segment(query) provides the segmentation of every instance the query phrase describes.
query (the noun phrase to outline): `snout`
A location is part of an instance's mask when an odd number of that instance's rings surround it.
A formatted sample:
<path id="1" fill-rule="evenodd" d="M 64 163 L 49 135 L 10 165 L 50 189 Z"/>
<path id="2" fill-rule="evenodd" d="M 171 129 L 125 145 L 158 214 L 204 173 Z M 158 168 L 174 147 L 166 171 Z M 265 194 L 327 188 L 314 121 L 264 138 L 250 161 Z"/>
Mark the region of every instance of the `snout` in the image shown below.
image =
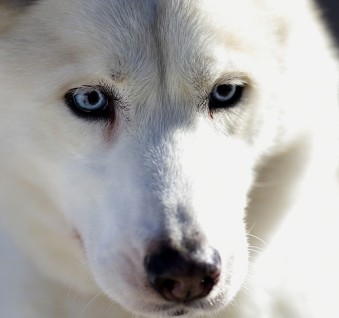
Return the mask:
<path id="1" fill-rule="evenodd" d="M 163 244 L 151 252 L 145 257 L 144 264 L 145 269 L 150 286 L 164 299 L 171 302 L 182 303 L 186 303 L 207 297 L 219 280 L 221 272 L 221 258 L 218 252 L 211 248 L 200 249 L 192 251 L 188 251 L 173 247 L 169 244 Z"/>
<path id="2" fill-rule="evenodd" d="M 228 162 L 224 151 L 214 158 L 212 148 L 200 141 L 199 134 L 192 133 L 173 135 L 170 130 L 165 135 L 142 137 L 135 142 L 131 135 L 120 140 L 125 142 L 113 150 L 116 157 L 121 150 L 123 160 L 114 159 L 115 163 L 107 175 L 108 184 L 99 206 L 99 213 L 91 218 L 83 232 L 90 234 L 84 237 L 85 246 L 94 275 L 99 285 L 108 296 L 133 313 L 149 317 L 161 317 L 178 315 L 190 317 L 216 312 L 229 304 L 241 287 L 247 270 L 247 245 L 243 214 L 246 199 L 243 173 L 233 175 L 234 166 L 227 164 L 225 169 L 219 169 L 220 165 L 206 166 L 206 162 Z M 232 193 L 226 197 L 225 193 Z"/>

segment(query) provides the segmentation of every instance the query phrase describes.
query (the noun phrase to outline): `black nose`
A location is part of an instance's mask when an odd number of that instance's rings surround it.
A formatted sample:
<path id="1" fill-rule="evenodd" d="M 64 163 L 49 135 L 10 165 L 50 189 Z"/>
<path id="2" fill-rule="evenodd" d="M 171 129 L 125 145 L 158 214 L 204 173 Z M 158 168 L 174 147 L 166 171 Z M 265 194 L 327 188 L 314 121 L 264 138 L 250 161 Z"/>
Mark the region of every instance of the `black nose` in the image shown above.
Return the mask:
<path id="1" fill-rule="evenodd" d="M 165 300 L 178 302 L 189 301 L 205 297 L 209 294 L 218 281 L 220 276 L 221 268 L 221 259 L 219 253 L 211 249 L 202 253 L 195 253 L 181 252 L 169 246 L 163 246 L 145 258 L 145 267 L 148 277 L 149 283 Z"/>

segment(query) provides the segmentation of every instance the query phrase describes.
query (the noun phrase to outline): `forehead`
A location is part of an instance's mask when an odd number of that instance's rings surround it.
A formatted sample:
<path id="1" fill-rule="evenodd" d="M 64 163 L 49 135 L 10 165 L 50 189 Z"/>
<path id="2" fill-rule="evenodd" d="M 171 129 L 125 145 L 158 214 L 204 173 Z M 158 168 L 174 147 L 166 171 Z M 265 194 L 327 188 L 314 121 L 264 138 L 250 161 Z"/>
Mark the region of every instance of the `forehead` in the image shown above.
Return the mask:
<path id="1" fill-rule="evenodd" d="M 246 38 L 249 29 L 254 27 L 258 30 L 261 19 L 258 9 L 253 9 L 253 1 L 243 0 L 234 1 L 218 0 L 105 0 L 98 1 L 92 0 L 53 1 L 48 0 L 42 5 L 40 12 L 46 25 L 42 29 L 50 27 L 52 33 L 57 33 L 57 38 L 64 40 L 62 45 L 82 49 L 80 51 L 89 55 L 105 55 L 112 65 L 112 69 L 126 74 L 133 73 L 145 64 L 145 60 L 151 60 L 160 67 L 168 69 L 174 68 L 185 72 L 189 66 L 194 64 L 196 73 L 204 73 L 205 69 L 204 65 L 210 63 L 209 59 L 214 57 L 217 44 L 229 50 L 242 48 L 245 42 L 248 50 L 254 34 Z M 49 7 L 48 11 L 43 9 Z"/>
<path id="2" fill-rule="evenodd" d="M 115 80 L 116 87 L 133 91 L 128 93 L 132 100 L 142 101 L 149 97 L 151 92 L 174 97 L 181 95 L 188 101 L 198 91 L 208 91 L 213 83 L 225 73 L 249 73 L 239 60 L 244 57 L 257 62 L 247 63 L 252 68 L 258 65 L 257 53 L 272 52 L 269 48 L 263 47 L 271 45 L 272 29 L 267 26 L 267 21 L 273 19 L 261 10 L 266 0 L 120 0 L 39 0 L 27 17 L 26 22 L 17 34 L 16 56 L 20 59 L 24 54 L 25 68 L 34 69 L 34 74 L 48 72 L 50 86 L 44 90 L 55 92 L 58 87 L 67 87 L 79 85 L 102 78 Z M 25 50 L 20 49 L 24 43 Z M 192 91 L 193 86 L 198 89 Z"/>
<path id="3" fill-rule="evenodd" d="M 62 12 L 67 26 L 67 31 L 57 23 L 54 30 L 60 32 L 61 37 L 69 44 L 82 46 L 81 52 L 87 52 L 92 56 L 97 55 L 109 62 L 114 76 L 125 75 L 129 76 L 133 74 L 148 72 L 144 68 L 150 65 L 156 66 L 162 72 L 172 68 L 174 63 L 177 70 L 186 69 L 194 60 L 196 66 L 203 64 L 202 57 L 207 58 L 203 51 L 207 48 L 211 37 L 198 7 L 198 1 L 180 0 L 171 1 L 165 0 L 120 0 L 84 1 L 72 0 L 67 11 Z M 60 4 L 57 10 L 64 10 Z M 197 72 L 202 72 L 204 68 L 200 68 Z"/>

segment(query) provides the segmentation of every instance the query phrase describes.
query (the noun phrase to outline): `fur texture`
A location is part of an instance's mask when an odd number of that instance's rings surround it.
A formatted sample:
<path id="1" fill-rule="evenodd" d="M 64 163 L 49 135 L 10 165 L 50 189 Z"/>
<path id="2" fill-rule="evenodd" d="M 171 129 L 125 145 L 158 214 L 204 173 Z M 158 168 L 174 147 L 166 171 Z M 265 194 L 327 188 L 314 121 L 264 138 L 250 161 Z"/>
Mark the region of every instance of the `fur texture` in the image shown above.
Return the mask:
<path id="1" fill-rule="evenodd" d="M 339 258 L 337 244 L 339 238 L 338 153 L 337 65 L 331 44 L 313 3 L 303 0 L 195 0 L 87 0 L 39 0 L 22 9 L 0 3 L 4 21 L 0 26 L 0 157 L 1 265 L 0 316 L 13 318 L 142 317 L 196 316 L 234 318 L 338 318 Z M 164 242 L 183 254 L 202 258 L 207 262 L 211 256 L 198 254 L 213 248 L 221 257 L 220 279 L 205 298 L 192 301 L 171 302 L 162 298 L 150 285 L 144 265 L 148 255 Z M 74 107 L 74 97 L 89 89 L 102 91 L 109 100 L 109 111 L 99 118 Z M 217 85 L 244 86 L 242 98 L 233 107 L 211 109 L 211 93 Z"/>

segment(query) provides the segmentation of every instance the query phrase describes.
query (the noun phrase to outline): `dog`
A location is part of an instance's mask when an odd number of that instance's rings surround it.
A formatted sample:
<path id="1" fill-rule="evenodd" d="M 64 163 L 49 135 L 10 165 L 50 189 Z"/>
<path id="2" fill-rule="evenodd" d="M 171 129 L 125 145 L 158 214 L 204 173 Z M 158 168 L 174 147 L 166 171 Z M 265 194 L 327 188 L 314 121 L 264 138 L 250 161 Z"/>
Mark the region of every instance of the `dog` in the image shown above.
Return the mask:
<path id="1" fill-rule="evenodd" d="M 4 1 L 0 3 L 2 19 L 0 25 L 0 157 L 1 263 L 0 316 L 8 318 L 152 317 L 295 318 L 339 318 L 339 250 L 338 139 L 337 64 L 334 46 L 315 3 L 304 0 L 142 0 L 66 0 Z"/>

